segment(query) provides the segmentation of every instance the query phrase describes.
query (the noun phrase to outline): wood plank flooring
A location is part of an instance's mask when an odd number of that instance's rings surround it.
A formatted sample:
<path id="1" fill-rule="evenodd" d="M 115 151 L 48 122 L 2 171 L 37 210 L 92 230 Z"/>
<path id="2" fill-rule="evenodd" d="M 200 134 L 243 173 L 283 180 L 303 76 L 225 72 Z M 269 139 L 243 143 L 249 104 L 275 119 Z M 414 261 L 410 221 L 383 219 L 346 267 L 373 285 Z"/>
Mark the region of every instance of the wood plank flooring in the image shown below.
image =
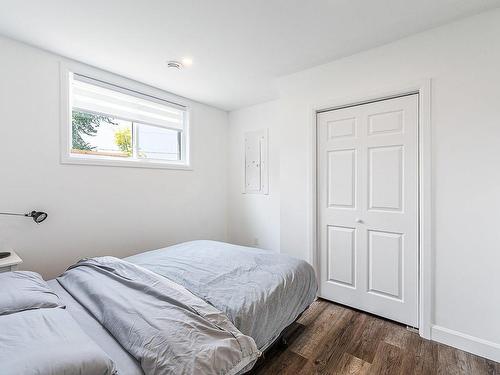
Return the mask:
<path id="1" fill-rule="evenodd" d="M 254 375 L 349 374 L 444 374 L 448 375 L 469 374 L 500 374 L 500 364 L 448 346 L 422 339 L 417 333 L 408 330 L 402 325 L 323 300 L 319 299 L 309 308 L 297 322 L 292 325 L 285 335 L 287 344 L 276 344 L 259 361 L 250 373 Z"/>

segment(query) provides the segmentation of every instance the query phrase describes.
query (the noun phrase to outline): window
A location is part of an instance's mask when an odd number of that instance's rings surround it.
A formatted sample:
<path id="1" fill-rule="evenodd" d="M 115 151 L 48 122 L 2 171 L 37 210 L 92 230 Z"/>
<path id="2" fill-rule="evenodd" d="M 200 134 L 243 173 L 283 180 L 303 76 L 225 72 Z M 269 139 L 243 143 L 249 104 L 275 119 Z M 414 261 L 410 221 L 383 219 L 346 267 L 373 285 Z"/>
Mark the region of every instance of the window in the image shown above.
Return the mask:
<path id="1" fill-rule="evenodd" d="M 67 69 L 63 76 L 67 83 L 61 87 L 67 91 L 67 95 L 63 95 L 63 107 L 67 108 L 67 112 L 63 111 L 62 132 L 63 136 L 62 161 L 68 163 L 166 168 L 188 168 L 188 135 L 187 110 L 185 106 L 179 105 L 155 96 L 144 93 L 112 83 Z"/>

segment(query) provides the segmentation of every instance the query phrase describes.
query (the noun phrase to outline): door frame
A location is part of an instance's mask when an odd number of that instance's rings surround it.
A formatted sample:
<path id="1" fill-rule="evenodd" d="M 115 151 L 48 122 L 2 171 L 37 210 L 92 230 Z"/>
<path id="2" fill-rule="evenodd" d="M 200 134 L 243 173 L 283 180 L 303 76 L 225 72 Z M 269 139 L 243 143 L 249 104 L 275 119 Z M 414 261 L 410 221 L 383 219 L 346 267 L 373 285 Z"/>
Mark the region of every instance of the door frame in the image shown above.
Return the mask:
<path id="1" fill-rule="evenodd" d="M 339 109 L 402 96 L 412 94 L 419 94 L 418 107 L 419 118 L 418 123 L 418 214 L 418 253 L 418 307 L 419 335 L 427 339 L 431 339 L 432 309 L 433 262 L 432 203 L 431 125 L 431 93 L 432 83 L 431 79 L 425 79 L 413 83 L 380 89 L 368 94 L 361 94 L 348 97 L 341 97 L 321 103 L 310 105 L 310 118 L 309 135 L 311 148 L 309 170 L 308 196 L 311 198 L 308 207 L 309 257 L 319 279 L 320 273 L 318 240 L 319 230 L 318 226 L 317 155 L 317 114 L 321 112 Z"/>

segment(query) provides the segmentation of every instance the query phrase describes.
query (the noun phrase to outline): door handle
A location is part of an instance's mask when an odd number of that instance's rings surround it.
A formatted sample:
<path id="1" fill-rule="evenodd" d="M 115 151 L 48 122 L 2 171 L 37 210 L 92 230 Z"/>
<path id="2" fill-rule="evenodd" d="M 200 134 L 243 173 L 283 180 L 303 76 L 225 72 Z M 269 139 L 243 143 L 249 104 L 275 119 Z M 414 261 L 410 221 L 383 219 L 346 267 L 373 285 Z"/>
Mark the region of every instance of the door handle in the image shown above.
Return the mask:
<path id="1" fill-rule="evenodd" d="M 358 223 L 362 224 L 363 222 L 363 220 L 359 218 L 357 218 L 356 217 L 355 222 Z"/>

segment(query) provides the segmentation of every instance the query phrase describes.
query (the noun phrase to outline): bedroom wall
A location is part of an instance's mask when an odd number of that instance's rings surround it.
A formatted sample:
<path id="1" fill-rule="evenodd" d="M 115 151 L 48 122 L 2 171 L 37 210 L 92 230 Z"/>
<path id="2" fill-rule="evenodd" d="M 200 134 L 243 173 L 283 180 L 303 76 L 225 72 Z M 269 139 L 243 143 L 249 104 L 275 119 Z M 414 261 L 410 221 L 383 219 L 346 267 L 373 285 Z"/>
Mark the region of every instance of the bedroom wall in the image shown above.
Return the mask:
<path id="1" fill-rule="evenodd" d="M 279 104 L 282 118 L 280 137 L 280 197 L 281 251 L 310 261 L 310 194 L 308 184 L 312 153 L 310 108 L 321 103 L 336 102 L 342 98 L 362 97 L 372 92 L 416 82 L 425 78 L 432 78 L 432 152 L 434 256 L 434 322 L 433 337 L 446 342 L 500 361 L 500 301 L 497 290 L 500 280 L 500 229 L 500 84 L 500 10 L 495 10 L 404 39 L 397 42 L 289 76 L 280 79 L 281 96 Z"/>
<path id="2" fill-rule="evenodd" d="M 57 276 L 69 265 L 82 257 L 108 254 L 121 257 L 187 240 L 200 239 L 226 240 L 227 186 L 227 134 L 228 120 L 226 112 L 197 103 L 192 102 L 192 156 L 194 171 L 92 166 L 62 165 L 59 161 L 59 65 L 60 57 L 6 38 L 0 38 L 0 211 L 25 212 L 34 208 L 48 212 L 49 218 L 40 225 L 34 224 L 30 219 L 0 216 L 0 249 L 13 248 L 24 260 L 22 269 L 39 271 L 48 279 Z"/>
<path id="3" fill-rule="evenodd" d="M 230 242 L 248 246 L 254 246 L 280 252 L 280 225 L 279 164 L 279 131 L 278 102 L 269 102 L 229 113 L 229 136 L 228 140 L 229 160 L 229 191 L 228 238 Z M 251 194 L 243 194 L 244 162 L 244 132 L 263 129 L 268 128 L 269 156 L 269 195 Z"/>

